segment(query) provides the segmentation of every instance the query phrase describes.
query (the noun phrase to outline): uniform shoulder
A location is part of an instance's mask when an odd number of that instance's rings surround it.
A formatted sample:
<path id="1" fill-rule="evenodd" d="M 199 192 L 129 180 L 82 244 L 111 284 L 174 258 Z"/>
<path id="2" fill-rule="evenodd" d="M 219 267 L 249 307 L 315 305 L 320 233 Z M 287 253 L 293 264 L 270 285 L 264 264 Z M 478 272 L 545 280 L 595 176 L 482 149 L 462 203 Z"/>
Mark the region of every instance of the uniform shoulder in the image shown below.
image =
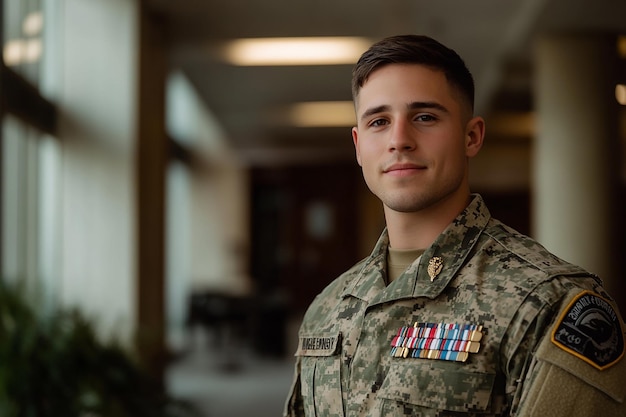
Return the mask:
<path id="1" fill-rule="evenodd" d="M 542 305 L 554 306 L 569 291 L 576 288 L 580 290 L 591 290 L 604 293 L 601 280 L 596 276 L 579 266 L 568 262 L 556 256 L 535 240 L 515 230 L 495 219 L 491 219 L 483 232 L 489 237 L 484 242 L 486 250 L 497 252 L 496 261 L 505 265 L 507 284 L 516 288 L 515 292 L 533 295 L 529 298 Z"/>
<path id="2" fill-rule="evenodd" d="M 576 274 L 591 275 L 591 274 L 579 266 L 570 263 L 560 258 L 548 250 L 538 242 L 530 237 L 523 234 L 495 219 L 491 219 L 485 229 L 485 233 L 499 245 L 501 249 L 517 257 L 522 263 L 522 265 L 531 267 L 545 275 L 552 276 L 563 274 L 572 275 Z"/>
<path id="3" fill-rule="evenodd" d="M 533 410 L 528 415 L 547 415 L 554 407 L 554 397 L 565 403 L 577 403 L 577 411 L 569 415 L 576 416 L 597 415 L 596 405 L 602 403 L 602 416 L 624 416 L 626 411 L 626 387 L 624 383 L 626 368 L 623 320 L 611 300 L 591 291 L 580 291 L 574 288 L 565 296 L 560 304 L 559 314 L 546 335 L 541 341 L 535 353 L 537 363 L 529 380 L 538 382 L 531 384 L 521 409 Z M 523 410 L 520 414 L 527 415 Z"/>
<path id="4" fill-rule="evenodd" d="M 365 266 L 369 258 L 364 258 L 355 264 L 332 281 L 326 286 L 318 296 L 318 297 L 329 298 L 334 298 L 340 296 L 343 292 L 359 275 Z"/>

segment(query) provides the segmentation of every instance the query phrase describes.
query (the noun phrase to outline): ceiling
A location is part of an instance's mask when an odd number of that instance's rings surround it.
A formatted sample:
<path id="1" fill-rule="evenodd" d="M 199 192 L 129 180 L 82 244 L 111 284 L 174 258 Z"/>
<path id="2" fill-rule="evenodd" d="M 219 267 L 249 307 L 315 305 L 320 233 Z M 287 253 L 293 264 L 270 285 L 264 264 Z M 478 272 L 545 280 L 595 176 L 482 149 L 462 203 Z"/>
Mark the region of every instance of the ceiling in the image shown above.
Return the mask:
<path id="1" fill-rule="evenodd" d="M 477 113 L 490 116 L 486 124 L 496 126 L 493 141 L 512 144 L 515 149 L 526 147 L 530 135 L 532 100 L 532 40 L 539 34 L 556 31 L 626 33 L 626 1 L 619 0 L 289 0 L 146 0 L 148 7 L 161 15 L 165 23 L 172 66 L 182 69 L 221 124 L 231 144 L 245 160 L 252 164 L 295 163 L 353 157 L 350 128 L 305 128 L 289 126 L 285 119 L 271 117 L 275 112 L 296 102 L 350 100 L 351 65 L 271 67 L 238 67 L 225 64 L 215 56 L 213 47 L 224 41 L 238 38 L 316 36 L 362 36 L 375 41 L 389 35 L 409 33 L 425 34 L 435 38 L 459 52 L 474 75 L 477 88 Z"/>

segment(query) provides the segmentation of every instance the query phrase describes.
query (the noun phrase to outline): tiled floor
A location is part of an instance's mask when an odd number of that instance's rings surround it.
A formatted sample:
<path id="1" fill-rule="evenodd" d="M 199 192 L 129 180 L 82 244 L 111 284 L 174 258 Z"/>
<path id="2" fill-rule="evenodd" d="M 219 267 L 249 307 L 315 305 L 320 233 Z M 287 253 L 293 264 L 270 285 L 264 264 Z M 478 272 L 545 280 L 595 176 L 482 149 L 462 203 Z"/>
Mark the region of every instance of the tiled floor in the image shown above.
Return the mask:
<path id="1" fill-rule="evenodd" d="M 228 350 L 211 348 L 209 343 L 196 344 L 188 354 L 171 365 L 166 376 L 166 382 L 170 393 L 179 398 L 190 401 L 201 413 L 202 417 L 280 417 L 292 381 L 293 371 L 293 357 L 282 359 L 260 358 L 244 347 Z"/>

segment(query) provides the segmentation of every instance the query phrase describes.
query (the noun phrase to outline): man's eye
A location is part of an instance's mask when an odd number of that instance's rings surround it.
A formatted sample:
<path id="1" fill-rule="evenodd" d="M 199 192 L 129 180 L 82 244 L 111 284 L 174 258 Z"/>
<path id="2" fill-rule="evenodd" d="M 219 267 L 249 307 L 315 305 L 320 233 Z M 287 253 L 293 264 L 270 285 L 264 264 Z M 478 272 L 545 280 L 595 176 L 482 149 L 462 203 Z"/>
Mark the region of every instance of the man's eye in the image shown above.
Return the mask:
<path id="1" fill-rule="evenodd" d="M 382 126 L 387 124 L 387 121 L 384 119 L 374 119 L 370 124 L 370 126 L 375 127 L 377 127 Z"/>
<path id="2" fill-rule="evenodd" d="M 428 114 L 421 114 L 416 116 L 416 121 L 425 122 L 430 122 L 435 120 L 437 119 L 433 116 Z"/>

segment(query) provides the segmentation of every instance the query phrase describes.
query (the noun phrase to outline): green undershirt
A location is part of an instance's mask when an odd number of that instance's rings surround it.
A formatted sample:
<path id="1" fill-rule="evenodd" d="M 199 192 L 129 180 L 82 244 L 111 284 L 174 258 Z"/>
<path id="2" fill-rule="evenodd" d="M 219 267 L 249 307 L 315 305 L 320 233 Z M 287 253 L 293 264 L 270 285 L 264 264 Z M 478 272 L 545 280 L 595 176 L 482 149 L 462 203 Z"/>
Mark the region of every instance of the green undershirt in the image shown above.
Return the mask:
<path id="1" fill-rule="evenodd" d="M 401 250 L 388 247 L 387 256 L 387 269 L 388 283 L 390 283 L 399 276 L 419 257 L 424 253 L 425 249 L 417 249 Z"/>

